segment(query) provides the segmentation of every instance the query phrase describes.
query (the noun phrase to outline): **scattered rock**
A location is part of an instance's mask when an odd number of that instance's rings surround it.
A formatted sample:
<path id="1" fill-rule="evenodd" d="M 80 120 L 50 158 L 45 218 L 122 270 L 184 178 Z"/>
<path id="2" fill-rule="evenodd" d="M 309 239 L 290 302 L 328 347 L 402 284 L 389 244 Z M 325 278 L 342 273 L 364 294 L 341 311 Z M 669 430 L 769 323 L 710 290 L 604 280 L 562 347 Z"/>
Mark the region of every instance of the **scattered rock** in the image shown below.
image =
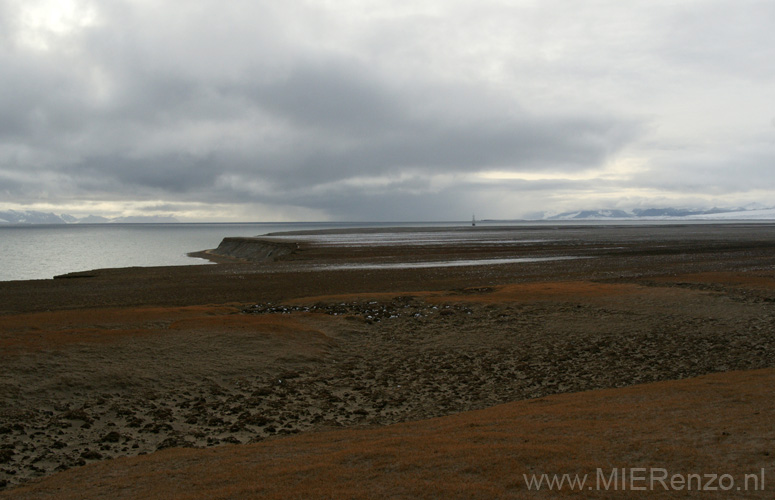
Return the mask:
<path id="1" fill-rule="evenodd" d="M 83 408 L 80 409 L 68 410 L 62 413 L 61 418 L 68 420 L 78 420 L 82 421 L 86 423 L 92 423 L 93 421 Z"/>
<path id="2" fill-rule="evenodd" d="M 100 442 L 105 443 L 117 443 L 122 438 L 121 434 L 115 431 L 111 431 L 105 435 L 100 439 Z"/>
<path id="3" fill-rule="evenodd" d="M 86 450 L 80 454 L 81 458 L 88 460 L 98 460 L 103 458 L 103 455 L 97 451 L 93 450 Z"/>
<path id="4" fill-rule="evenodd" d="M 192 447 L 192 444 L 182 438 L 178 436 L 172 436 L 167 438 L 157 445 L 156 449 L 159 450 L 167 448 L 178 447 Z"/>

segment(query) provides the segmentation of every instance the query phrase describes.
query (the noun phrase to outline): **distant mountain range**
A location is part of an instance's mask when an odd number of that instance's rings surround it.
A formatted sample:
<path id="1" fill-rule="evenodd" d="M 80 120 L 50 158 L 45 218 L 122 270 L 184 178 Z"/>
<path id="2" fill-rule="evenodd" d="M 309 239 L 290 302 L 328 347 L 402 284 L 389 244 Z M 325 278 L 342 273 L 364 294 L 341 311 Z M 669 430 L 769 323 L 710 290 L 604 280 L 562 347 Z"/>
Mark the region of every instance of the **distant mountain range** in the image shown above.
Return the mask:
<path id="1" fill-rule="evenodd" d="M 667 207 L 669 208 L 658 208 L 636 209 L 629 211 L 617 209 L 583 210 L 558 213 L 538 213 L 529 218 L 533 220 L 695 220 L 775 220 L 775 208 L 731 208 L 687 209 Z M 174 216 L 137 216 L 108 218 L 94 215 L 79 218 L 68 214 L 58 214 L 35 211 L 26 211 L 6 210 L 0 212 L 0 225 L 21 224 L 27 225 L 36 224 L 92 224 L 115 223 L 174 223 L 179 222 Z"/>
<path id="2" fill-rule="evenodd" d="M 630 211 L 611 209 L 574 211 L 557 214 L 544 214 L 538 219 L 553 220 L 629 220 L 633 219 L 670 220 L 674 219 L 683 220 L 754 220 L 775 219 L 775 208 L 719 208 L 715 207 L 710 209 L 649 208 L 645 209 L 634 209 Z"/>
<path id="3" fill-rule="evenodd" d="M 171 216 L 137 216 L 108 218 L 99 216 L 90 215 L 86 217 L 79 218 L 68 214 L 58 214 L 35 211 L 26 211 L 6 210 L 0 212 L 0 225 L 65 224 L 83 224 L 87 223 L 91 224 L 112 223 L 174 223 L 179 221 Z"/>

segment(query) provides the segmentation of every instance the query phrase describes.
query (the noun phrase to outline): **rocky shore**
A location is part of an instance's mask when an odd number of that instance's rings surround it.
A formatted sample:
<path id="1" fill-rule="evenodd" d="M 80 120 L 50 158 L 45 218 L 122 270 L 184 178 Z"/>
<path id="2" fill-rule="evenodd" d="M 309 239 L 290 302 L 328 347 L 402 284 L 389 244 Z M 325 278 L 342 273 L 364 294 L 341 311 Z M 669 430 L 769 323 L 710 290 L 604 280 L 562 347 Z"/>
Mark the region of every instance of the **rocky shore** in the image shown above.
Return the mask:
<path id="1" fill-rule="evenodd" d="M 217 248 L 211 250 L 207 250 L 188 253 L 191 257 L 208 259 L 217 262 L 240 261 L 251 261 L 258 262 L 271 260 L 275 260 L 292 253 L 299 247 L 295 242 L 280 242 L 268 240 L 264 238 L 234 237 L 228 237 L 223 239 Z"/>
<path id="2" fill-rule="evenodd" d="M 95 271 L 82 279 L 0 284 L 5 310 L 0 317 L 0 352 L 5 363 L 0 388 L 0 486 L 10 492 L 27 481 L 106 459 L 153 453 L 166 448 L 200 448 L 276 440 L 288 435 L 337 428 L 372 428 L 488 408 L 499 404 L 558 394 L 775 366 L 775 243 L 770 225 L 671 228 L 561 234 L 551 243 L 486 243 L 411 250 L 397 246 L 353 250 L 305 243 L 275 260 L 193 267 Z M 573 254 L 593 257 L 580 262 L 569 261 L 418 270 L 322 271 L 314 267 L 347 257 L 353 261 L 501 256 L 505 253 L 522 255 Z"/>

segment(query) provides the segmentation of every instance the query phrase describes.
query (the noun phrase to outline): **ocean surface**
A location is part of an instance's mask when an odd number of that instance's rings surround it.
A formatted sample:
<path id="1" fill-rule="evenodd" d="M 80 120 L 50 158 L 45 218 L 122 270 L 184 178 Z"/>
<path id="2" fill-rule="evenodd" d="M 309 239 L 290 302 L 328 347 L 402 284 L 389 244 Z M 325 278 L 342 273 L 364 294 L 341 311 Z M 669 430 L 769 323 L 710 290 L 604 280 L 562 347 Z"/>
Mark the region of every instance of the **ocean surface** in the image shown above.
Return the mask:
<path id="1" fill-rule="evenodd" d="M 49 279 L 65 273 L 103 268 L 164 266 L 175 265 L 206 265 L 209 261 L 188 257 L 187 253 L 217 247 L 225 236 L 255 236 L 276 232 L 356 227 L 419 227 L 431 226 L 438 227 L 467 225 L 471 222 L 364 223 L 354 222 L 301 222 L 297 223 L 189 223 L 151 224 L 69 224 L 47 225 L 0 225 L 0 281 L 42 279 Z"/>

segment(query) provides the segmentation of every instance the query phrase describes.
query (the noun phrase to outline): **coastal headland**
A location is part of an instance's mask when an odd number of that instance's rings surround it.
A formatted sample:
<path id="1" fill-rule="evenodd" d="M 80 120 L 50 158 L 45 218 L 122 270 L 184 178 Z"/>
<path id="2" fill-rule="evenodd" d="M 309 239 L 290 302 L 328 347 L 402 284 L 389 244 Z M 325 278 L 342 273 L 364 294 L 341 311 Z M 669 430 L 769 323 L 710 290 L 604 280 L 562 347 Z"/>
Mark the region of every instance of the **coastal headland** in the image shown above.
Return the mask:
<path id="1" fill-rule="evenodd" d="M 253 239 L 231 239 L 204 254 L 219 264 L 155 268 L 96 269 L 40 281 L 0 282 L 0 498 L 385 498 L 555 498 L 557 489 L 530 489 L 530 474 L 589 474 L 583 495 L 589 498 L 671 498 L 679 491 L 669 479 L 692 474 L 725 476 L 710 494 L 723 498 L 730 477 L 737 498 L 772 498 L 775 472 L 775 224 L 732 224 L 502 227 L 357 230 L 271 235 Z M 640 479 L 664 472 L 669 486 Z"/>

